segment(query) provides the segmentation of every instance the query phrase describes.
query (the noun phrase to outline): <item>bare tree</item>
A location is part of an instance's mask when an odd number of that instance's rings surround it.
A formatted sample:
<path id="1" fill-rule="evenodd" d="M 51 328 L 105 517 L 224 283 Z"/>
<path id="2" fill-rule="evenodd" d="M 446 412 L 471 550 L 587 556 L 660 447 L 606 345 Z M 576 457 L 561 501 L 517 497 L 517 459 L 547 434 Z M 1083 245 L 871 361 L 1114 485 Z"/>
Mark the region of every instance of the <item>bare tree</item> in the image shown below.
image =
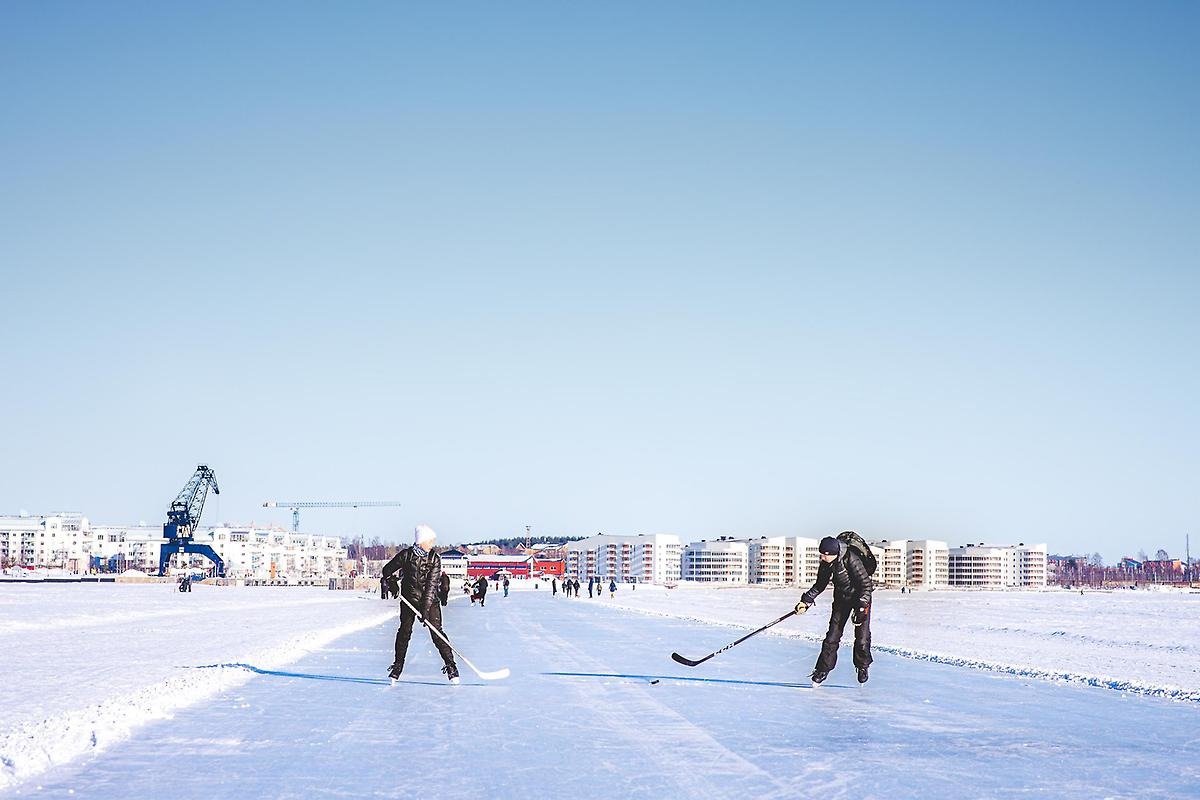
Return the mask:
<path id="1" fill-rule="evenodd" d="M 1150 559 L 1149 557 L 1144 549 L 1139 549 L 1138 554 L 1137 552 L 1138 561 L 1143 563 Z"/>
<path id="2" fill-rule="evenodd" d="M 1155 559 L 1161 561 L 1169 560 L 1169 556 L 1168 552 L 1164 549 L 1160 549 L 1156 551 Z"/>

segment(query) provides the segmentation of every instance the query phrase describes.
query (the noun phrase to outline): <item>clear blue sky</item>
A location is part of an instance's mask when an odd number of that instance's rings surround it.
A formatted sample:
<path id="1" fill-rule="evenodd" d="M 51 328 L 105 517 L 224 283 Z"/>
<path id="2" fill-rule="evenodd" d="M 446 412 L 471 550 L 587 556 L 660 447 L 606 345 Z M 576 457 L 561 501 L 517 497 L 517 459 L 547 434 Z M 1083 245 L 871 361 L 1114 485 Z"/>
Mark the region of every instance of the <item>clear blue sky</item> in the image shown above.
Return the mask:
<path id="1" fill-rule="evenodd" d="M 1200 5 L 1162 2 L 872 3 L 109 3 L 11 2 L 0 5 L 0 318 L 2 341 L 0 512 L 80 509 L 97 522 L 158 521 L 198 462 L 216 468 L 222 520 L 289 523 L 287 514 L 258 508 L 267 499 L 400 499 L 401 510 L 308 513 L 306 528 L 398 539 L 426 520 L 449 542 L 494 535 L 674 532 L 683 536 L 821 534 L 853 527 L 874 538 L 929 537 L 962 542 L 1048 541 L 1053 552 L 1100 551 L 1109 561 L 1142 548 L 1180 554 L 1189 531 L 1200 552 L 1200 352 Z"/>

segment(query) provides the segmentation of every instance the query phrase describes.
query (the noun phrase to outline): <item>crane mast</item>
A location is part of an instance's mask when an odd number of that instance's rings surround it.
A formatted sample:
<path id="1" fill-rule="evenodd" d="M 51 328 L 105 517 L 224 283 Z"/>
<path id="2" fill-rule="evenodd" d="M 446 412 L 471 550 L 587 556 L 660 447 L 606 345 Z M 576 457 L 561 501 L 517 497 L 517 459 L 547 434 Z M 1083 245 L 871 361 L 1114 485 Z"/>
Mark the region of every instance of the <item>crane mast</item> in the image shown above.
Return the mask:
<path id="1" fill-rule="evenodd" d="M 220 494 L 214 471 L 206 465 L 198 465 L 194 473 L 169 507 L 167 521 L 163 527 L 164 540 L 160 548 L 159 576 L 164 575 L 173 554 L 196 554 L 205 556 L 215 565 L 217 576 L 224 576 L 224 561 L 209 545 L 194 543 L 192 536 L 200 520 L 207 495 L 210 488 L 214 494 Z"/>

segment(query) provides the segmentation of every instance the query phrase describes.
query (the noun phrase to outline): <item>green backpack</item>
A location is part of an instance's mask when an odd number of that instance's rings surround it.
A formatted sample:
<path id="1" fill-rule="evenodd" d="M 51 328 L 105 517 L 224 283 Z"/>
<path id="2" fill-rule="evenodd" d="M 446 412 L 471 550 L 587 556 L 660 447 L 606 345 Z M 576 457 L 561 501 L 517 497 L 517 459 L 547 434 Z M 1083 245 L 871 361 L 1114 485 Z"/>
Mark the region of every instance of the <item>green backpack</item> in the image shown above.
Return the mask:
<path id="1" fill-rule="evenodd" d="M 865 567 L 869 576 L 874 574 L 877 569 L 877 559 L 866 542 L 860 535 L 853 531 L 845 531 L 836 536 L 837 539 L 856 551 Z"/>

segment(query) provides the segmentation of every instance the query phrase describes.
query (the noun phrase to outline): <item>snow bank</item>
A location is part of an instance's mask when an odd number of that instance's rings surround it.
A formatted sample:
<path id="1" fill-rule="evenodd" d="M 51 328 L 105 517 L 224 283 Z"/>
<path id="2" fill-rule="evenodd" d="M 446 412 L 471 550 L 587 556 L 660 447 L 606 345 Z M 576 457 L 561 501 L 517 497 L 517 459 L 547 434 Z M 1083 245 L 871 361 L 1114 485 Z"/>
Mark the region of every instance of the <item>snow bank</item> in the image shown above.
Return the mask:
<path id="1" fill-rule="evenodd" d="M 873 649 L 906 657 L 1013 674 L 1036 679 L 1064 681 L 1200 703 L 1200 593 L 1124 591 L 1080 593 L 1056 590 L 1035 592 L 875 592 L 872 625 Z M 618 590 L 617 599 L 604 602 L 636 611 L 744 628 L 756 628 L 785 612 L 797 602 L 803 590 L 792 588 L 740 587 L 706 588 L 682 586 L 672 591 L 653 586 Z M 818 642 L 825 633 L 831 590 L 825 591 L 816 608 L 769 631 L 769 635 L 787 635 Z"/>
<path id="2" fill-rule="evenodd" d="M 77 584 L 65 586 L 0 587 L 0 669 L 7 678 L 0 687 L 0 707 L 5 708 L 5 721 L 0 729 L 0 790 L 10 788 L 54 766 L 100 750 L 126 738 L 140 726 L 207 699 L 253 677 L 241 669 L 189 670 L 188 666 L 245 660 L 268 669 L 286 665 L 346 634 L 383 623 L 394 615 L 394 606 L 357 593 L 289 588 L 198 587 L 190 594 L 179 593 L 174 585 Z"/>

